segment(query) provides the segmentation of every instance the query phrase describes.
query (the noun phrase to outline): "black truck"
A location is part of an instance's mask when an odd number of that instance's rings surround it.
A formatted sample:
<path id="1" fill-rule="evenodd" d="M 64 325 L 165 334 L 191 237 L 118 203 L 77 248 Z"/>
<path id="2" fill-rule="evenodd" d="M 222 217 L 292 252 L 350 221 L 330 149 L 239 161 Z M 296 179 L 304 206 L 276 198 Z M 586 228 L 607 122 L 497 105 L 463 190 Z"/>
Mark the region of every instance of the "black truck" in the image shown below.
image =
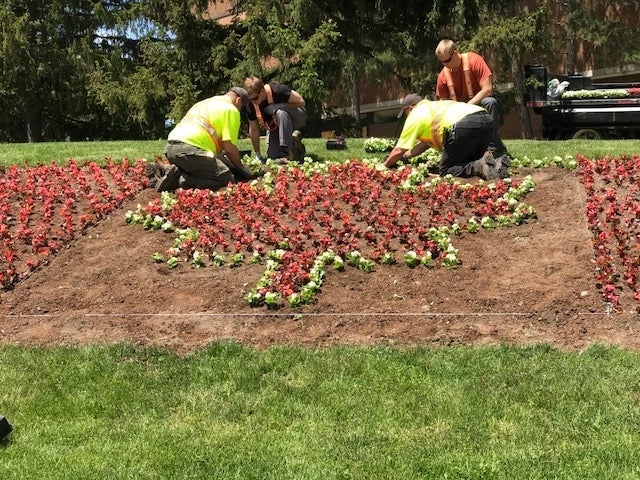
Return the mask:
<path id="1" fill-rule="evenodd" d="M 525 95 L 525 102 L 537 114 L 542 115 L 543 139 L 592 139 L 615 138 L 640 138 L 640 83 L 592 83 L 592 78 L 580 75 L 559 75 L 547 74 L 546 67 L 528 64 L 525 68 L 525 80 L 528 86 Z M 568 81 L 566 99 L 561 96 L 555 99 L 547 98 L 548 81 L 557 78 L 560 82 Z M 619 94 L 621 89 L 638 94 L 615 98 L 615 94 Z M 570 94 L 577 93 L 587 93 L 586 98 L 577 98 Z"/>

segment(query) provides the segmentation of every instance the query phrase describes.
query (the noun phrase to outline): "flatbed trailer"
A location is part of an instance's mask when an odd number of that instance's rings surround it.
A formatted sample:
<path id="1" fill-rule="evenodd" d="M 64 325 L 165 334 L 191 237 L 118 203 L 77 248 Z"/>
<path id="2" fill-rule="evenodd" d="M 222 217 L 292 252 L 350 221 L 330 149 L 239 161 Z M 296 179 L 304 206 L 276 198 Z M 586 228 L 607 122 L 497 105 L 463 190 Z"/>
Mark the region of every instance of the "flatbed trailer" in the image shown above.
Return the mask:
<path id="1" fill-rule="evenodd" d="M 525 100 L 535 113 L 542 115 L 542 131 L 544 139 L 569 139 L 640 138 L 640 98 L 635 97 L 613 98 L 595 98 L 547 99 L 546 71 L 540 67 L 533 72 L 545 87 L 529 88 Z M 553 77 L 570 81 L 567 91 L 578 90 L 595 90 L 605 95 L 607 90 L 639 88 L 640 83 L 591 83 L 590 78 L 579 76 L 568 77 L 555 76 Z M 531 66 L 528 73 L 525 68 L 525 75 L 532 74 Z"/>

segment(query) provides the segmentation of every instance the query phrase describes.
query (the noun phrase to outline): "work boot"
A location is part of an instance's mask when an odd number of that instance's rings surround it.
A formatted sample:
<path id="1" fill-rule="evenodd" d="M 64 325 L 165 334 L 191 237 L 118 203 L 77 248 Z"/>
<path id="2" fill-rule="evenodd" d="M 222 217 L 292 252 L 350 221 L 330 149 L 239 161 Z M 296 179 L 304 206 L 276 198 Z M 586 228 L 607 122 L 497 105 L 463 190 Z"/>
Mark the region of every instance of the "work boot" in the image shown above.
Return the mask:
<path id="1" fill-rule="evenodd" d="M 496 157 L 493 150 L 486 150 L 482 158 L 484 159 L 487 164 L 491 166 L 495 166 L 495 161 Z"/>
<path id="2" fill-rule="evenodd" d="M 149 181 L 149 186 L 153 188 L 156 186 L 158 180 L 164 176 L 164 170 L 157 160 L 156 162 L 152 163 L 146 162 L 145 173 Z"/>
<path id="3" fill-rule="evenodd" d="M 155 187 L 157 180 L 156 175 L 155 177 L 154 165 L 147 162 L 146 166 L 145 167 L 145 174 L 148 179 L 149 183 L 149 187 Z"/>
<path id="4" fill-rule="evenodd" d="M 494 167 L 497 171 L 500 179 L 502 179 L 510 177 L 508 170 L 511 162 L 511 158 L 506 155 L 503 155 L 495 159 L 495 163 Z"/>
<path id="5" fill-rule="evenodd" d="M 302 136 L 301 132 L 299 130 L 295 130 L 292 134 L 293 150 L 293 158 L 295 161 L 300 163 L 304 161 L 304 158 L 306 153 L 306 149 L 304 145 L 301 140 Z"/>
<path id="6" fill-rule="evenodd" d="M 504 154 L 499 157 L 498 158 L 503 166 L 510 167 L 512 159 L 511 158 L 508 154 Z"/>
<path id="7" fill-rule="evenodd" d="M 170 191 L 174 191 L 179 187 L 179 183 L 181 174 L 180 169 L 175 165 L 172 164 L 166 168 L 164 176 L 157 182 L 156 188 L 157 192 Z"/>
<path id="8" fill-rule="evenodd" d="M 499 174 L 495 167 L 487 162 L 487 154 L 481 158 L 471 163 L 471 175 L 476 176 L 484 180 L 490 180 L 499 178 Z M 493 163 L 493 157 L 491 154 L 491 160 Z"/>
<path id="9" fill-rule="evenodd" d="M 166 169 L 171 165 L 169 164 L 163 164 L 158 161 L 155 161 L 153 166 L 154 172 L 154 174 L 157 179 L 161 179 L 165 174 L 166 173 Z"/>
<path id="10" fill-rule="evenodd" d="M 294 153 L 286 147 L 281 147 L 280 151 L 278 152 L 277 156 L 271 157 L 273 162 L 278 165 L 285 165 L 294 160 Z"/>

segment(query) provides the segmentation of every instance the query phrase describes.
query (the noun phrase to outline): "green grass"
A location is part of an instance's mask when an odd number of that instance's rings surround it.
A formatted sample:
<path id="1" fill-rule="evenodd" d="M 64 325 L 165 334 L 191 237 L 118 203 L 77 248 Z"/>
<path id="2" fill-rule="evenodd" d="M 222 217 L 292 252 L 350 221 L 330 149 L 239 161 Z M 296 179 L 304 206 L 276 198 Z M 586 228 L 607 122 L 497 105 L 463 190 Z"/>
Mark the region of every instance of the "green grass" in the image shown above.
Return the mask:
<path id="1" fill-rule="evenodd" d="M 163 155 L 165 140 L 154 141 L 124 141 L 36 143 L 28 144 L 0 144 L 0 166 L 15 164 L 24 165 L 34 165 L 39 163 L 64 162 L 71 157 L 79 161 L 90 160 L 101 162 L 108 156 L 118 161 L 125 157 L 130 159 L 145 158 L 150 160 Z M 547 157 L 583 154 L 591 158 L 599 158 L 608 155 L 618 155 L 640 153 L 640 140 L 604 140 L 600 141 L 582 140 L 552 141 L 522 140 L 506 140 L 505 144 L 512 155 L 519 158 L 526 157 L 539 159 Z M 326 150 L 325 140 L 317 138 L 304 139 L 308 154 L 319 160 L 339 160 L 347 158 L 366 158 L 381 157 L 384 155 L 365 153 L 364 148 L 364 138 L 347 138 L 348 150 Z M 248 139 L 242 139 L 239 143 L 240 150 L 251 150 L 251 145 Z"/>
<path id="2" fill-rule="evenodd" d="M 290 479 L 377 478 L 631 479 L 640 477 L 640 354 L 614 348 L 594 347 L 580 353 L 564 353 L 548 347 L 418 348 L 414 349 L 338 347 L 317 351 L 287 346 L 258 351 L 222 342 L 184 359 L 162 351 L 124 346 L 43 349 L 6 346 L 0 349 L 1 410 L 16 430 L 0 444 L 0 477 L 6 479 L 234 478 L 239 479 L 286 478 Z"/>
<path id="3" fill-rule="evenodd" d="M 155 155 L 162 155 L 166 141 L 104 141 L 102 142 L 57 142 L 0 144 L 0 165 L 4 166 L 13 164 L 24 165 L 34 165 L 40 163 L 63 162 L 70 158 L 80 161 L 103 161 L 107 156 L 116 160 L 127 159 L 146 158 L 153 160 Z"/>

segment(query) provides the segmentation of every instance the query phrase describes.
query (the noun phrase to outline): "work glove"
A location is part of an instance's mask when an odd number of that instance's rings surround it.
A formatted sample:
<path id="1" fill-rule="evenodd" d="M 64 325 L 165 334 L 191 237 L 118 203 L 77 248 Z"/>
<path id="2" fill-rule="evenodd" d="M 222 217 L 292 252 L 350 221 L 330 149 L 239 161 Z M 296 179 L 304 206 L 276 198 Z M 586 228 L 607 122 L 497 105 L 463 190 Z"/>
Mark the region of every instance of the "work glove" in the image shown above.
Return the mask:
<path id="1" fill-rule="evenodd" d="M 256 161 L 260 161 L 262 164 L 266 163 L 266 158 L 265 158 L 261 155 L 257 153 L 256 154 L 254 158 Z"/>
<path id="2" fill-rule="evenodd" d="M 241 169 L 236 167 L 231 168 L 231 172 L 232 172 L 237 181 L 241 182 L 252 181 L 255 177 L 249 168 L 243 165 Z"/>

